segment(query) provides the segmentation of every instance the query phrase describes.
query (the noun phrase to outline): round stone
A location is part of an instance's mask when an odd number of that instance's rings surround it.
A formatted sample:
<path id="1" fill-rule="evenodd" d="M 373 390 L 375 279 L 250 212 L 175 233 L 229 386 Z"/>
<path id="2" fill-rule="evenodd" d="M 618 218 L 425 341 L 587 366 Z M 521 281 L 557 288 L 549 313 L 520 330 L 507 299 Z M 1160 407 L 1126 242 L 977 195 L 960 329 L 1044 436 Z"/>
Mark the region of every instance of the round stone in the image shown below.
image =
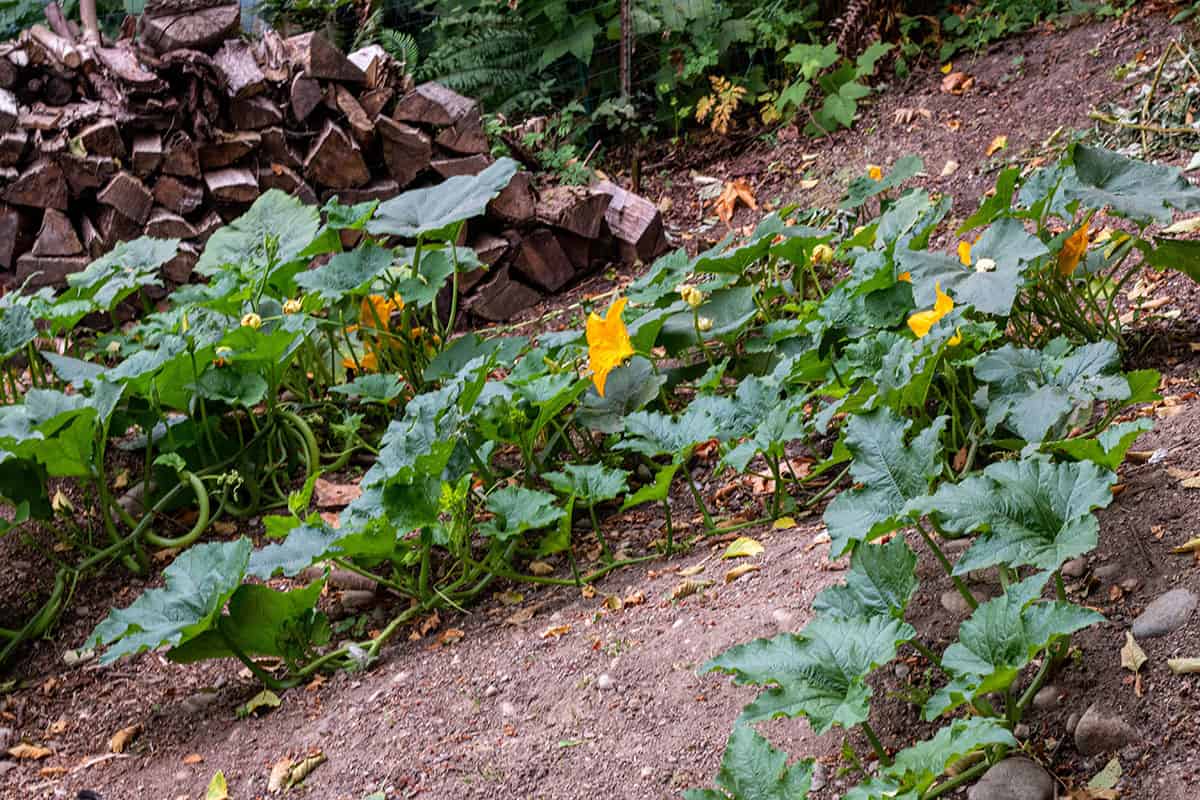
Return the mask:
<path id="1" fill-rule="evenodd" d="M 1075 727 L 1074 734 L 1076 748 L 1081 754 L 1090 756 L 1118 750 L 1137 739 L 1137 733 L 1118 715 L 1101 708 L 1098 704 L 1092 704 L 1085 712 Z"/>
<path id="2" fill-rule="evenodd" d="M 601 674 L 597 679 L 596 684 L 597 688 L 602 691 L 613 689 L 615 687 L 615 683 L 611 677 L 607 674 Z"/>
<path id="3" fill-rule="evenodd" d="M 1053 778 L 1037 763 L 1027 758 L 1014 757 L 1006 759 L 991 767 L 977 783 L 968 791 L 968 800 L 1053 800 L 1055 793 L 1055 784 Z"/>
<path id="4" fill-rule="evenodd" d="M 1052 710 L 1058 706 L 1063 698 L 1064 694 L 1062 690 L 1058 687 L 1053 685 L 1046 685 L 1037 692 L 1033 700 L 1033 704 L 1034 708 L 1040 711 L 1047 711 Z"/>
<path id="5" fill-rule="evenodd" d="M 1179 588 L 1167 592 L 1149 604 L 1143 612 L 1133 621 L 1132 632 L 1136 639 L 1152 638 L 1166 635 L 1180 628 L 1186 624 L 1200 601 L 1195 594 L 1186 589 Z"/>
<path id="6" fill-rule="evenodd" d="M 1063 576 L 1071 578 L 1080 578 L 1085 574 L 1087 563 L 1085 558 L 1081 557 L 1065 562 L 1061 568 L 1061 572 Z"/>

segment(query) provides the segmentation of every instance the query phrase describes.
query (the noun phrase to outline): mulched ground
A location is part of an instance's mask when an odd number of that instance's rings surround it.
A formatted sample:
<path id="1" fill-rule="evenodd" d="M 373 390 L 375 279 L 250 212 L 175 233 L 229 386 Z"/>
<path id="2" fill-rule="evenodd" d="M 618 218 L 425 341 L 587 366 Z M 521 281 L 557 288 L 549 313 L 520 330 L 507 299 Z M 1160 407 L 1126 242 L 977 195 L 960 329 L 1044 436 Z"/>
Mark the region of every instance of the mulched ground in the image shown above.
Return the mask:
<path id="1" fill-rule="evenodd" d="M 386 788 L 388 798 L 661 798 L 709 782 L 740 706 L 754 694 L 720 677 L 697 677 L 696 666 L 735 643 L 804 627 L 814 595 L 839 578 L 844 564 L 828 562 L 818 512 L 786 530 L 745 530 L 766 546 L 757 571 L 727 584 L 720 542 L 608 576 L 588 598 L 573 589 L 518 589 L 523 598 L 493 597 L 466 616 L 443 614 L 441 628 L 461 628 L 461 641 L 439 645 L 436 634 L 395 644 L 369 673 L 343 674 L 284 694 L 282 707 L 260 718 L 235 719 L 234 708 L 258 691 L 248 675 L 231 663 L 178 666 L 153 653 L 109 667 L 64 667 L 63 652 L 78 647 L 111 603 L 128 604 L 144 586 L 118 576 L 86 586 L 53 639 L 36 645 L 20 667 L 21 688 L 0 697 L 0 725 L 55 752 L 42 763 L 0 761 L 0 797 L 70 797 L 86 787 L 106 798 L 200 798 L 212 772 L 225 770 L 234 800 L 263 796 L 272 763 L 319 750 L 329 758 L 306 782 L 306 797 L 354 800 Z M 834 204 L 847 178 L 915 151 L 926 160 L 925 186 L 956 196 L 955 218 L 967 216 L 1003 164 L 1056 155 L 1040 146 L 1060 127 L 1059 141 L 1089 127 L 1088 108 L 1127 91 L 1113 76 L 1117 67 L 1140 57 L 1154 59 L 1166 41 L 1183 33 L 1158 16 L 1033 32 L 956 67 L 976 76 L 976 89 L 960 97 L 940 93 L 941 74 L 931 70 L 880 96 L 852 130 L 823 141 L 749 140 L 741 150 L 706 162 L 704 143 L 679 149 L 643 188 L 663 205 L 674 236 L 696 249 L 724 233 L 700 202 L 698 176 L 749 179 L 761 203 Z M 1200 590 L 1197 561 L 1168 551 L 1196 534 L 1195 490 L 1183 489 L 1168 470 L 1198 471 L 1197 356 L 1188 345 L 1197 337 L 1200 303 L 1195 285 L 1176 275 L 1154 289 L 1182 314 L 1153 324 L 1132 367 L 1153 366 L 1171 378 L 1156 427 L 1134 447 L 1165 452 L 1163 460 L 1123 468 L 1124 491 L 1101 517 L 1101 543 L 1071 590 L 1109 620 L 1077 637 L 1080 654 L 1058 678 L 1062 703 L 1027 717 L 1030 748 L 1068 789 L 1085 783 L 1109 757 L 1080 758 L 1065 728 L 1070 717 L 1100 699 L 1145 737 L 1122 752 L 1122 797 L 1185 800 L 1200 782 L 1197 678 L 1170 674 L 1166 658 L 1200 655 L 1200 620 L 1144 646 L 1141 697 L 1118 657 L 1129 622 L 1151 600 L 1175 585 Z M 885 742 L 899 747 L 929 730 L 906 699 L 922 688 L 923 668 L 916 660 L 875 676 L 875 724 Z M 840 734 L 815 737 L 799 719 L 762 727 L 779 747 L 821 759 L 826 786 L 817 796 L 831 799 L 850 784 L 839 773 Z M 938 600 L 948 583 L 925 557 L 918 568 L 923 585 L 909 616 L 927 642 L 949 642 L 957 623 Z M 45 572 L 15 539 L 0 541 L 0 559 L 9 567 L 0 588 L 0 606 L 17 607 Z M 525 317 L 529 331 L 579 324 L 580 312 L 570 304 L 608 290 L 627 275 L 598 277 Z M 658 534 L 655 517 L 615 520 L 609 536 L 637 554 Z M 109 737 L 131 724 L 143 729 L 125 755 L 109 756 Z M 387 618 L 389 601 L 383 596 L 363 613 L 367 623 Z M 713 582 L 682 600 L 669 599 L 684 581 Z M 997 134 L 1008 135 L 1008 148 L 989 158 L 984 151 Z M 895 122 L 899 109 L 927 109 L 905 125 Z M 631 601 L 617 612 L 602 605 L 610 594 Z M 800 179 L 819 180 L 807 193 L 794 188 Z M 744 226 L 756 217 L 742 209 L 734 222 Z M 960 165 L 951 175 L 939 177 L 951 159 Z M 334 594 L 327 601 L 334 610 L 348 598 Z M 700 475 L 715 491 L 722 478 Z"/>

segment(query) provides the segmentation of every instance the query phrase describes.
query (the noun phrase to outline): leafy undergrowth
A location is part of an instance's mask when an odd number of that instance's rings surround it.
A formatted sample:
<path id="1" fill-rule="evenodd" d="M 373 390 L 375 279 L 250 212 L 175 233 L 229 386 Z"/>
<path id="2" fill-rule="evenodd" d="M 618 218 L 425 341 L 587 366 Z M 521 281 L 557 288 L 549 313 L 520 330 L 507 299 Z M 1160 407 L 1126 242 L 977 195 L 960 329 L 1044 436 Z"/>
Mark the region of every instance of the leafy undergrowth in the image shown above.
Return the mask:
<path id="1" fill-rule="evenodd" d="M 65 294 L 7 295 L 0 324 L 7 404 L 0 408 L 0 490 L 22 520 L 54 520 L 58 540 L 44 547 L 57 568 L 54 592 L 20 628 L 0 630 L 5 661 L 26 641 L 49 632 L 78 583 L 106 567 L 148 573 L 152 550 L 179 550 L 159 587 L 109 615 L 88 640 L 106 662 L 158 648 L 176 662 L 236 657 L 269 689 L 292 687 L 325 670 L 365 670 L 402 626 L 438 608 L 460 608 L 506 580 L 580 587 L 637 560 L 604 538 L 603 517 L 649 503 L 662 507 L 661 552 L 818 506 L 840 488 L 824 515 L 833 557 L 852 556 L 847 583 L 821 593 L 805 631 L 737 646 L 707 665 L 765 689 L 737 721 L 716 790 L 695 790 L 693 798 L 803 796 L 812 762 L 788 760 L 749 726 L 778 716 L 804 716 L 815 731 L 858 727 L 878 764 L 847 797 L 936 798 L 971 780 L 1017 745 L 1012 733 L 1045 678 L 1064 664 L 1073 634 L 1101 617 L 1067 601 L 1059 568 L 1097 545 L 1096 511 L 1111 502 L 1114 471 L 1147 423 L 1135 408 L 1157 397 L 1158 373 L 1120 370 L 1127 325 L 1116 301 L 1145 266 L 1200 275 L 1200 249 L 1192 242 L 1147 234 L 1145 226 L 1200 207 L 1200 193 L 1175 171 L 1078 144 L 1063 162 L 1028 174 L 1001 172 L 995 191 L 963 225 L 953 255 L 927 249 L 951 202 L 902 187 L 921 162 L 906 158 L 891 175 L 856 179 L 838 213 L 809 212 L 802 226 L 786 210 L 766 218 L 750 236 L 689 258 L 683 251 L 665 255 L 581 330 L 527 337 L 453 337 L 457 276 L 482 266 L 454 241 L 514 173 L 512 161 L 380 204 L 312 208 L 272 191 L 210 241 L 197 268 L 209 281 L 183 288 L 119 333 L 91 334 L 84 323 L 141 295 L 178 243 L 143 239 L 120 247 L 74 278 Z M 932 738 L 892 755 L 871 726 L 870 673 L 893 659 L 907 643 L 941 675 L 922 715 L 946 723 Z M 361 640 L 337 642 L 317 604 L 325 578 L 296 585 L 315 564 L 356 572 L 407 601 L 407 608 Z M 974 611 L 941 654 L 920 641 L 904 614 L 918 587 L 905 529 L 915 529 Z M 771 488 L 764 519 L 721 519 L 696 484 L 690 466 L 700 450 Z M 371 461 L 358 497 L 335 519 L 309 511 L 316 480 L 366 453 Z M 197 542 L 218 520 L 263 515 L 271 545 L 255 550 L 249 540 Z M 962 580 L 967 571 L 998 568 L 1005 593 L 979 604 Z M 85 518 L 48 487 L 61 478 L 80 481 L 98 500 Z M 672 517 L 671 489 L 685 486 L 704 520 L 699 535 Z M 586 573 L 580 568 L 581 528 L 595 537 L 601 566 Z M 109 475 L 111 446 L 140 461 L 131 474 Z M 1130 231 L 1092 230 L 1101 209 L 1131 221 Z M 965 537 L 973 543 L 952 567 L 940 543 Z M 852 228 L 870 202 L 880 215 Z"/>

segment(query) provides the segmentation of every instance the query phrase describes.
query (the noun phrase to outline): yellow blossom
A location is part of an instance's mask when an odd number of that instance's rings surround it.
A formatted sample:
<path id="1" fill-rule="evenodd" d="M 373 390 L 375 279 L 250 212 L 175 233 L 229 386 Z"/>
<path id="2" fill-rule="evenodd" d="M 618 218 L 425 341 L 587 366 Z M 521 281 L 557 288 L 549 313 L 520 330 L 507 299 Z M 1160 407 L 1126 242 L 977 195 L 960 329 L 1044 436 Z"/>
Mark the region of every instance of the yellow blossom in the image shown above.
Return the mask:
<path id="1" fill-rule="evenodd" d="M 1058 272 L 1060 276 L 1065 277 L 1072 275 L 1088 249 L 1088 225 L 1086 222 L 1065 240 L 1058 256 Z"/>
<path id="2" fill-rule="evenodd" d="M 214 366 L 219 367 L 223 367 L 228 363 L 228 359 L 232 356 L 233 350 L 226 346 L 218 346 L 215 350 L 216 357 L 213 362 Z"/>
<path id="3" fill-rule="evenodd" d="M 875 181 L 879 181 L 882 180 L 883 174 L 881 166 L 869 164 L 867 167 L 867 173 L 870 178 Z"/>
<path id="4" fill-rule="evenodd" d="M 677 287 L 677 291 L 688 306 L 694 309 L 702 305 L 705 299 L 704 293 L 695 287 L 686 284 L 682 284 Z"/>
<path id="5" fill-rule="evenodd" d="M 902 271 L 897 277 L 897 281 L 902 282 L 912 283 L 911 271 Z"/>
<path id="6" fill-rule="evenodd" d="M 956 328 L 956 332 L 948 341 L 948 346 L 952 347 L 957 345 L 961 343 L 962 339 L 960 329 Z"/>
<path id="7" fill-rule="evenodd" d="M 940 289 L 940 283 L 935 283 L 936 300 L 932 309 L 914 313 L 908 319 L 908 325 L 918 339 L 925 337 L 936 323 L 952 310 L 954 306 L 953 300 Z"/>
<path id="8" fill-rule="evenodd" d="M 972 262 L 971 257 L 971 252 L 972 246 L 971 242 L 965 240 L 959 242 L 957 246 L 957 252 L 961 263 L 965 266 L 970 266 Z"/>
<path id="9" fill-rule="evenodd" d="M 828 244 L 822 243 L 816 246 L 812 253 L 811 260 L 813 264 L 818 264 L 822 265 L 829 264 L 833 259 L 834 251 Z"/>
<path id="10" fill-rule="evenodd" d="M 598 394 L 603 398 L 608 374 L 634 353 L 628 331 L 621 317 L 627 301 L 625 297 L 614 301 L 603 318 L 594 312 L 590 313 L 586 322 L 586 336 L 589 358 L 589 366 L 593 374 L 593 381 Z"/>
<path id="11" fill-rule="evenodd" d="M 189 331 L 190 327 L 188 316 L 185 312 L 181 317 L 181 332 L 186 333 Z"/>
<path id="12" fill-rule="evenodd" d="M 368 350 L 358 358 L 357 365 L 354 358 L 348 356 L 343 358 L 342 363 L 343 367 L 347 369 L 360 369 L 364 372 L 376 372 L 379 370 L 377 357 L 374 351 Z"/>
<path id="13" fill-rule="evenodd" d="M 713 327 L 713 319 L 706 317 L 699 317 L 697 320 L 697 327 L 700 332 L 709 332 Z"/>
<path id="14" fill-rule="evenodd" d="M 259 314 L 252 312 L 247 312 L 241 319 L 240 323 L 242 327 L 248 327 L 256 330 L 261 328 L 262 322 L 261 316 Z"/>
<path id="15" fill-rule="evenodd" d="M 282 308 L 285 314 L 295 314 L 300 312 L 302 308 L 302 301 L 296 297 L 285 301 Z"/>
<path id="16" fill-rule="evenodd" d="M 393 313 L 397 313 L 403 309 L 404 305 L 403 301 L 398 293 L 389 298 L 375 293 L 363 298 L 360 307 L 360 324 L 365 327 L 376 328 L 386 331 L 390 330 L 390 318 Z"/>

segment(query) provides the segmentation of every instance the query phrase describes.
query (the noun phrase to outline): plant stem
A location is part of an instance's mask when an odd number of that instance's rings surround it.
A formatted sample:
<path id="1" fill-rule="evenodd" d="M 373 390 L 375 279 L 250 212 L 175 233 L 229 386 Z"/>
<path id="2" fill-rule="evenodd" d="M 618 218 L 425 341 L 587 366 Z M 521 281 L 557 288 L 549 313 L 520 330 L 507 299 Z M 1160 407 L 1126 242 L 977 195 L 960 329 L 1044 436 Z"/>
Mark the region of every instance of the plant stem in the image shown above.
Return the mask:
<path id="1" fill-rule="evenodd" d="M 715 528 L 711 515 L 692 477 L 691 472 L 686 463 L 684 463 L 681 468 L 684 473 L 691 493 L 702 515 L 706 525 L 711 533 Z"/>
<path id="2" fill-rule="evenodd" d="M 881 764 L 885 766 L 890 765 L 891 761 L 884 748 L 880 740 L 868 722 L 862 721 L 861 727 L 872 748 Z"/>
<path id="3" fill-rule="evenodd" d="M 916 527 L 927 545 L 931 550 L 946 574 L 972 610 L 978 607 L 978 603 L 961 579 L 953 573 L 953 567 L 948 559 L 921 522 L 917 521 Z"/>
<path id="4" fill-rule="evenodd" d="M 944 783 L 937 786 L 923 796 L 923 800 L 932 800 L 953 791 L 959 787 L 967 784 L 973 781 L 992 765 L 985 759 Z"/>

